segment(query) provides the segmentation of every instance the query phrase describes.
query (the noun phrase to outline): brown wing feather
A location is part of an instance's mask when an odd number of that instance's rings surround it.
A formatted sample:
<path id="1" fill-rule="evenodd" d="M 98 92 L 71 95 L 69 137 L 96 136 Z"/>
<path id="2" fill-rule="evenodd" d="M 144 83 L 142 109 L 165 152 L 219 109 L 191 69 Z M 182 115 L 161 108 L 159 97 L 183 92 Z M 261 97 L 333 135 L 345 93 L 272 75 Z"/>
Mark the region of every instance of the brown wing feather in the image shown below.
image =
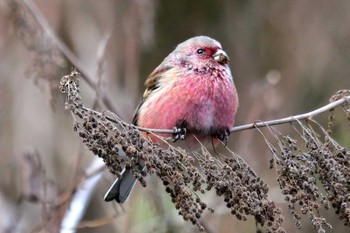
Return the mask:
<path id="1" fill-rule="evenodd" d="M 159 87 L 158 84 L 159 79 L 161 78 L 163 73 L 164 73 L 172 68 L 171 66 L 164 66 L 160 65 L 152 72 L 146 80 L 144 84 L 146 87 L 146 89 L 144 93 L 142 98 L 138 104 L 136 109 L 131 123 L 137 126 L 138 124 L 139 110 L 148 97 L 152 92 L 153 91 Z"/>

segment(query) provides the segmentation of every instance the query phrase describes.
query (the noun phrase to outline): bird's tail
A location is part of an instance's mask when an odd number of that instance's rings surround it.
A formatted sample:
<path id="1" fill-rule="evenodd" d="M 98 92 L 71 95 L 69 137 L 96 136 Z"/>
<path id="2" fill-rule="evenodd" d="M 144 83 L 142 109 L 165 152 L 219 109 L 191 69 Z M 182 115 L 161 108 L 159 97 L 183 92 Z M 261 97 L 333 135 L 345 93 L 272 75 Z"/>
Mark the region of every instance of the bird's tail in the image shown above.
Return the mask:
<path id="1" fill-rule="evenodd" d="M 121 177 L 116 179 L 112 185 L 106 193 L 103 199 L 107 202 L 114 200 L 119 203 L 123 203 L 127 200 L 131 193 L 136 183 L 137 179 L 133 176 L 129 170 L 126 169 L 125 168 L 121 174 Z"/>

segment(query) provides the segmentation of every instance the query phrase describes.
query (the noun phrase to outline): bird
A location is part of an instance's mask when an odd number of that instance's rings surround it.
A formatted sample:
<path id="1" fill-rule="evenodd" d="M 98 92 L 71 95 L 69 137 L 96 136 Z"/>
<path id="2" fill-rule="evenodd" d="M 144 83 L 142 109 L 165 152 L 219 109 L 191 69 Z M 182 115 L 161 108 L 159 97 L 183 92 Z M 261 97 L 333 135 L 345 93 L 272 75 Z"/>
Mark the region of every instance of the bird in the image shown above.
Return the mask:
<path id="1" fill-rule="evenodd" d="M 174 141 L 185 141 L 189 148 L 198 143 L 197 138 L 202 141 L 209 141 L 216 146 L 220 141 L 226 143 L 230 133 L 230 128 L 234 125 L 236 112 L 239 104 L 237 92 L 229 65 L 229 58 L 218 41 L 207 36 L 195 36 L 179 44 L 175 48 L 148 77 L 145 82 L 146 89 L 135 111 L 132 122 L 136 126 L 155 129 L 174 129 L 173 137 Z M 105 195 L 104 200 L 108 202 L 114 200 L 119 203 L 124 203 L 128 198 L 137 180 L 128 169 L 123 169 L 120 178 L 115 181 Z M 152 141 L 159 143 L 159 137 L 149 134 L 143 135 Z M 144 163 L 139 161 L 140 169 L 145 170 Z"/>

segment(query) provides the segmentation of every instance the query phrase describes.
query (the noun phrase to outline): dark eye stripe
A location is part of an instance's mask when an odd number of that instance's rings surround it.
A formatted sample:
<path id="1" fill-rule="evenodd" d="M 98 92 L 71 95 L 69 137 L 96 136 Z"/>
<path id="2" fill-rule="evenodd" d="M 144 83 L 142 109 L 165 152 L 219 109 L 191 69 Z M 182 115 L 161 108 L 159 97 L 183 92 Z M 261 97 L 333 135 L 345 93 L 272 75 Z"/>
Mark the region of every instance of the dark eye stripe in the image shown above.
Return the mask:
<path id="1" fill-rule="evenodd" d="M 198 49 L 197 52 L 199 54 L 201 54 L 205 52 L 204 49 Z"/>

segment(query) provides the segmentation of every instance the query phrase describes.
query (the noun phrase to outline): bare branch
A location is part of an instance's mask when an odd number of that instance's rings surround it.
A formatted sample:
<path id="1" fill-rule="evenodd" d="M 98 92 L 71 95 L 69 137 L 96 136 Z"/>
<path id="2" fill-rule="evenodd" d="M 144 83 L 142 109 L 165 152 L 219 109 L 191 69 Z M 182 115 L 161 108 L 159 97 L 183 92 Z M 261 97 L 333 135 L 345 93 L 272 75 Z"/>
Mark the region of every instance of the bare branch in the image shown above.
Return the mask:
<path id="1" fill-rule="evenodd" d="M 88 168 L 86 169 L 87 177 L 80 185 L 82 188 L 78 189 L 74 194 L 70 202 L 70 205 L 66 212 L 62 221 L 60 233 L 72 233 L 76 232 L 76 229 L 84 214 L 92 195 L 96 187 L 96 185 L 100 180 L 103 174 L 103 170 L 100 169 L 104 166 L 104 164 L 101 159 L 96 157 Z M 94 175 L 88 175 L 92 173 Z"/>
<path id="2" fill-rule="evenodd" d="M 265 121 L 261 121 L 249 124 L 234 127 L 230 129 L 230 132 L 234 132 L 255 128 L 260 128 L 270 126 L 278 125 L 282 124 L 289 123 L 305 119 L 308 119 L 325 112 L 334 109 L 334 108 L 343 104 L 350 101 L 350 96 L 347 96 L 334 102 L 328 104 L 322 107 L 309 112 L 298 115 L 282 118 L 273 120 Z"/>
<path id="3" fill-rule="evenodd" d="M 27 7 L 29 11 L 37 21 L 43 30 L 58 48 L 71 63 L 83 74 L 82 76 L 88 84 L 97 94 L 105 105 L 109 109 L 119 116 L 124 116 L 118 110 L 112 103 L 106 94 L 101 88 L 98 84 L 98 82 L 76 55 L 69 49 L 66 45 L 57 35 L 41 12 L 32 0 L 22 0 Z"/>

